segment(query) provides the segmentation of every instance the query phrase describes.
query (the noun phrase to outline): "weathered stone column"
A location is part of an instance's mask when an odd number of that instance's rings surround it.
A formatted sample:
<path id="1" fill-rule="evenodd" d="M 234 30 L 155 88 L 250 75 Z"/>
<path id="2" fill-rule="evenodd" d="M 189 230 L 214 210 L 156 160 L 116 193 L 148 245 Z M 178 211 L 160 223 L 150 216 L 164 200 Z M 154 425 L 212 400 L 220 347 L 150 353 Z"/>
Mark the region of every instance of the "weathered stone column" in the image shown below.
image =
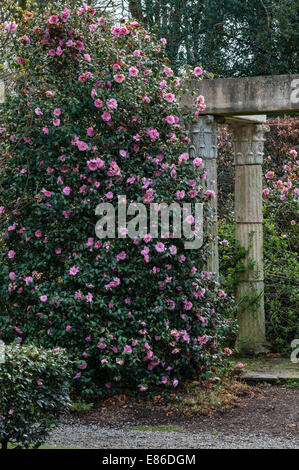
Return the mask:
<path id="1" fill-rule="evenodd" d="M 212 115 L 208 115 L 197 118 L 192 124 L 189 130 L 191 142 L 190 151 L 190 156 L 193 158 L 198 157 L 202 158 L 204 167 L 207 173 L 207 177 L 205 181 L 205 188 L 215 191 L 215 198 L 211 198 L 211 202 L 213 210 L 211 229 L 211 234 L 213 238 L 211 242 L 211 255 L 207 263 L 206 271 L 214 272 L 218 277 L 219 273 L 218 244 L 218 231 L 217 208 L 217 138 L 218 132 L 217 127 L 217 123 Z"/>
<path id="2" fill-rule="evenodd" d="M 252 259 L 255 264 L 253 268 L 248 270 L 240 276 L 240 280 L 237 290 L 239 332 L 237 338 L 236 347 L 240 353 L 250 355 L 265 352 L 267 348 L 265 333 L 264 294 L 263 251 L 262 178 L 262 171 L 264 140 L 264 134 L 266 126 L 252 122 L 236 121 L 232 119 L 230 123 L 234 133 L 235 194 L 235 209 L 236 239 L 248 252 L 245 261 L 246 267 Z"/>

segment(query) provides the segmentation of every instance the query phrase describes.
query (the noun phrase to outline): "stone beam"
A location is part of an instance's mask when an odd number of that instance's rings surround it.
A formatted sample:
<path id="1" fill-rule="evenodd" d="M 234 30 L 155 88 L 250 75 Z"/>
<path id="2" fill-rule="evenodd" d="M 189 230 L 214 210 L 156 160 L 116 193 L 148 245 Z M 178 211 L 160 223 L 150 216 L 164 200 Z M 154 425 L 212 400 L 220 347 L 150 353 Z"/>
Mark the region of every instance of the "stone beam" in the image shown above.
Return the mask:
<path id="1" fill-rule="evenodd" d="M 201 115 L 209 114 L 217 116 L 244 115 L 253 115 L 275 113 L 294 113 L 299 112 L 299 74 L 292 75 L 283 75 L 248 77 L 221 79 L 205 79 L 201 81 L 194 82 L 194 86 L 199 90 L 200 94 L 204 96 L 207 107 L 205 111 L 201 112 Z M 181 105 L 185 108 L 192 106 L 192 96 L 190 95 L 183 95 L 181 99 Z"/>

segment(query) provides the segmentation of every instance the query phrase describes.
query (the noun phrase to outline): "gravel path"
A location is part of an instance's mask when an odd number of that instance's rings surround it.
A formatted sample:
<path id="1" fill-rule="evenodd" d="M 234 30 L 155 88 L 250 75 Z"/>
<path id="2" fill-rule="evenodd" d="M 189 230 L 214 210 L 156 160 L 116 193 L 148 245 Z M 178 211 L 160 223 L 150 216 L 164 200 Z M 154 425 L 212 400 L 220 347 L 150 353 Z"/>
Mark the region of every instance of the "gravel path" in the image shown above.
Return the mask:
<path id="1" fill-rule="evenodd" d="M 299 449 L 299 440 L 292 437 L 273 436 L 259 432 L 248 434 L 237 434 L 212 431 L 188 432 L 169 432 L 143 431 L 120 429 L 110 429 L 91 424 L 90 425 L 76 424 L 61 424 L 59 428 L 51 434 L 45 444 L 66 447 L 92 448 L 101 449 L 202 449 L 206 448 L 211 449 L 259 449 L 264 448 Z"/>

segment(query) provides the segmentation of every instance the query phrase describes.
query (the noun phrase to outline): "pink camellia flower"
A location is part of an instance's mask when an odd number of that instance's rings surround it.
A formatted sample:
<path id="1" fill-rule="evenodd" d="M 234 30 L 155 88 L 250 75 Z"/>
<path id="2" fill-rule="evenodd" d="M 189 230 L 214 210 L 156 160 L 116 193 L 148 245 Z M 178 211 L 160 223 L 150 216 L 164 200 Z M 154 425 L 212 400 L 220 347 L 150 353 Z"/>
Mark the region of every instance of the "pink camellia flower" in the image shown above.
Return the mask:
<path id="1" fill-rule="evenodd" d="M 158 242 L 155 246 L 156 251 L 160 253 L 164 252 L 165 250 L 165 246 L 162 242 Z"/>
<path id="2" fill-rule="evenodd" d="M 87 365 L 86 363 L 81 363 L 77 365 L 78 368 L 82 370 L 86 369 Z"/>
<path id="3" fill-rule="evenodd" d="M 262 193 L 264 196 L 267 196 L 269 193 L 270 192 L 268 188 L 265 188 Z"/>
<path id="4" fill-rule="evenodd" d="M 61 122 L 59 118 L 55 118 L 57 119 L 53 119 L 53 121 L 52 121 L 54 126 L 58 127 L 60 125 L 60 121 Z"/>
<path id="5" fill-rule="evenodd" d="M 57 15 L 53 15 L 49 17 L 48 22 L 50 24 L 57 25 L 59 23 L 59 19 Z"/>
<path id="6" fill-rule="evenodd" d="M 202 158 L 197 157 L 193 160 L 193 164 L 194 166 L 202 168 Z"/>
<path id="7" fill-rule="evenodd" d="M 59 16 L 60 16 L 60 17 L 63 22 L 67 22 L 70 16 L 70 10 L 67 8 L 65 8 L 63 12 L 61 12 Z"/>
<path id="8" fill-rule="evenodd" d="M 17 61 L 20 65 L 24 65 L 25 63 L 25 59 L 20 57 L 17 57 L 16 61 L 17 59 Z"/>
<path id="9" fill-rule="evenodd" d="M 35 233 L 35 235 L 38 239 L 39 238 L 42 236 L 41 230 L 37 230 Z"/>
<path id="10" fill-rule="evenodd" d="M 39 387 L 43 386 L 43 383 L 40 379 L 39 381 L 38 379 L 37 384 Z"/>
<path id="11" fill-rule="evenodd" d="M 74 266 L 70 268 L 69 273 L 69 274 L 74 276 L 79 272 L 79 268 L 78 268 L 75 266 Z"/>
<path id="12" fill-rule="evenodd" d="M 139 71 L 136 67 L 130 67 L 129 72 L 130 76 L 133 76 L 134 77 L 138 75 Z"/>
<path id="13" fill-rule="evenodd" d="M 198 76 L 202 74 L 202 70 L 201 67 L 195 67 L 193 71 L 196 76 Z"/>
<path id="14" fill-rule="evenodd" d="M 171 254 L 171 255 L 175 255 L 177 252 L 177 247 L 175 245 L 171 245 L 169 249 L 169 250 Z"/>
<path id="15" fill-rule="evenodd" d="M 106 102 L 108 108 L 111 109 L 117 109 L 118 105 L 117 100 L 113 98 L 112 98 Z"/>
<path id="16" fill-rule="evenodd" d="M 82 141 L 78 141 L 77 144 L 77 146 L 80 151 L 84 151 L 87 150 L 88 146 L 88 144 Z"/>
<path id="17" fill-rule="evenodd" d="M 51 98 L 55 96 L 55 92 L 49 90 L 47 91 L 46 92 L 46 97 Z"/>
<path id="18" fill-rule="evenodd" d="M 94 104 L 97 108 L 101 108 L 103 105 L 103 104 L 102 100 L 98 99 L 97 98 L 94 102 Z"/>
<path id="19" fill-rule="evenodd" d="M 147 133 L 149 136 L 151 140 L 152 141 L 153 141 L 157 140 L 159 136 L 159 132 L 156 129 L 150 128 L 147 131 Z"/>
<path id="20" fill-rule="evenodd" d="M 93 137 L 94 135 L 94 129 L 91 127 L 90 126 L 87 130 L 87 134 L 89 137 Z"/>
<path id="21" fill-rule="evenodd" d="M 132 353 L 132 349 L 131 346 L 127 345 L 124 347 L 124 352 L 126 353 L 130 353 L 128 354 Z"/>
<path id="22" fill-rule="evenodd" d="M 97 163 L 95 159 L 87 161 L 87 166 L 90 171 L 95 171 L 99 168 L 98 167 Z"/>
<path id="23" fill-rule="evenodd" d="M 40 299 L 42 302 L 46 302 L 47 300 L 47 295 L 42 295 L 40 298 Z"/>
<path id="24" fill-rule="evenodd" d="M 163 45 L 166 45 L 167 41 L 166 38 L 161 38 L 160 40 Z"/>
<path id="25" fill-rule="evenodd" d="M 37 115 L 41 115 L 44 113 L 42 111 L 38 106 L 35 110 L 35 114 Z"/>
<path id="26" fill-rule="evenodd" d="M 126 259 L 126 253 L 124 251 L 120 252 L 117 256 L 117 259 L 123 260 Z"/>
<path id="27" fill-rule="evenodd" d="M 148 387 L 143 385 L 139 387 L 139 391 L 145 391 L 149 388 Z"/>
<path id="28" fill-rule="evenodd" d="M 8 257 L 11 259 L 13 259 L 15 257 L 16 253 L 14 250 L 10 250 L 8 253 Z"/>
<path id="29" fill-rule="evenodd" d="M 65 195 L 69 195 L 71 192 L 71 188 L 68 186 L 67 186 L 63 188 L 63 192 Z"/>
<path id="30" fill-rule="evenodd" d="M 205 193 L 206 196 L 209 197 L 215 198 L 216 196 L 215 191 L 211 190 L 206 190 Z"/>
<path id="31" fill-rule="evenodd" d="M 224 354 L 229 355 L 233 354 L 232 353 L 232 350 L 230 348 L 226 347 L 224 350 Z"/>
<path id="32" fill-rule="evenodd" d="M 82 372 L 78 372 L 73 378 L 74 380 L 80 378 L 82 374 L 80 373 Z"/>
<path id="33" fill-rule="evenodd" d="M 66 330 L 67 332 L 71 330 L 71 325 L 67 325 L 66 328 Z"/>
<path id="34" fill-rule="evenodd" d="M 106 112 L 103 113 L 102 116 L 101 116 L 103 120 L 107 122 L 111 120 L 111 115 L 110 113 L 106 111 Z"/>
<path id="35" fill-rule="evenodd" d="M 89 62 L 91 61 L 91 58 L 89 54 L 84 54 L 84 59 Z"/>
<path id="36" fill-rule="evenodd" d="M 185 223 L 186 222 L 191 225 L 192 224 L 194 223 L 194 217 L 192 215 L 188 215 L 185 219 Z"/>
<path id="37" fill-rule="evenodd" d="M 47 197 L 51 197 L 52 193 L 44 188 L 40 191 Z"/>
<path id="38" fill-rule="evenodd" d="M 44 133 L 44 134 L 48 134 L 49 131 L 47 127 L 43 127 L 42 130 Z"/>
<path id="39" fill-rule="evenodd" d="M 59 108 L 55 108 L 53 113 L 55 117 L 59 117 L 61 114 L 61 109 Z"/>
<path id="40" fill-rule="evenodd" d="M 174 101 L 175 97 L 172 93 L 166 93 L 164 97 L 164 98 L 167 102 L 171 102 L 170 103 Z"/>
<path id="41" fill-rule="evenodd" d="M 114 77 L 114 79 L 117 83 L 121 83 L 125 80 L 125 76 L 122 74 L 118 74 L 114 75 L 113 79 Z"/>
<path id="42" fill-rule="evenodd" d="M 16 277 L 15 273 L 14 272 L 10 272 L 9 275 L 10 280 L 14 281 Z"/>
<path id="43" fill-rule="evenodd" d="M 49 51 L 49 55 L 53 57 L 56 55 L 56 51 L 54 49 L 50 49 Z"/>
<path id="44" fill-rule="evenodd" d="M 292 226 L 296 225 L 296 224 L 295 220 L 291 220 L 291 224 Z"/>
<path id="45" fill-rule="evenodd" d="M 242 363 L 238 363 L 238 365 L 237 363 L 235 367 L 239 369 L 244 368 L 244 364 Z"/>
<path id="46" fill-rule="evenodd" d="M 173 387 L 177 387 L 178 384 L 178 380 L 176 379 L 174 379 L 172 383 Z"/>

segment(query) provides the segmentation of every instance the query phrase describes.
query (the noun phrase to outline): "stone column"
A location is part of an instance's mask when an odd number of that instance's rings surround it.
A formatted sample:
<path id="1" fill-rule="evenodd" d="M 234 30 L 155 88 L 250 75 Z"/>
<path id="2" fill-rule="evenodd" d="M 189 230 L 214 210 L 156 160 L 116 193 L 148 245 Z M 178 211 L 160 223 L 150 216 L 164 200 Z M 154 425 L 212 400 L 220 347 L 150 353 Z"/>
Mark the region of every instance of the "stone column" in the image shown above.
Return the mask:
<path id="1" fill-rule="evenodd" d="M 212 238 L 210 247 L 211 251 L 211 255 L 208 260 L 206 270 L 215 273 L 218 277 L 219 273 L 218 244 L 218 231 L 217 208 L 217 138 L 218 134 L 217 123 L 212 115 L 207 115 L 197 118 L 192 124 L 189 129 L 191 142 L 190 149 L 190 154 L 191 158 L 199 157 L 202 158 L 204 167 L 207 173 L 207 177 L 205 181 L 205 189 L 212 189 L 215 193 L 215 198 L 211 198 L 212 210 L 213 210 L 211 228 L 211 232 Z"/>
<path id="2" fill-rule="evenodd" d="M 244 261 L 247 268 L 250 261 L 253 260 L 255 264 L 253 268 L 240 275 L 240 280 L 237 290 L 238 315 L 239 331 L 236 344 L 236 348 L 240 353 L 248 355 L 263 353 L 267 351 L 267 345 L 265 335 L 264 291 L 263 254 L 262 175 L 262 171 L 264 140 L 265 125 L 249 122 L 230 121 L 234 134 L 235 193 L 235 209 L 236 239 L 242 247 L 249 251 Z"/>

